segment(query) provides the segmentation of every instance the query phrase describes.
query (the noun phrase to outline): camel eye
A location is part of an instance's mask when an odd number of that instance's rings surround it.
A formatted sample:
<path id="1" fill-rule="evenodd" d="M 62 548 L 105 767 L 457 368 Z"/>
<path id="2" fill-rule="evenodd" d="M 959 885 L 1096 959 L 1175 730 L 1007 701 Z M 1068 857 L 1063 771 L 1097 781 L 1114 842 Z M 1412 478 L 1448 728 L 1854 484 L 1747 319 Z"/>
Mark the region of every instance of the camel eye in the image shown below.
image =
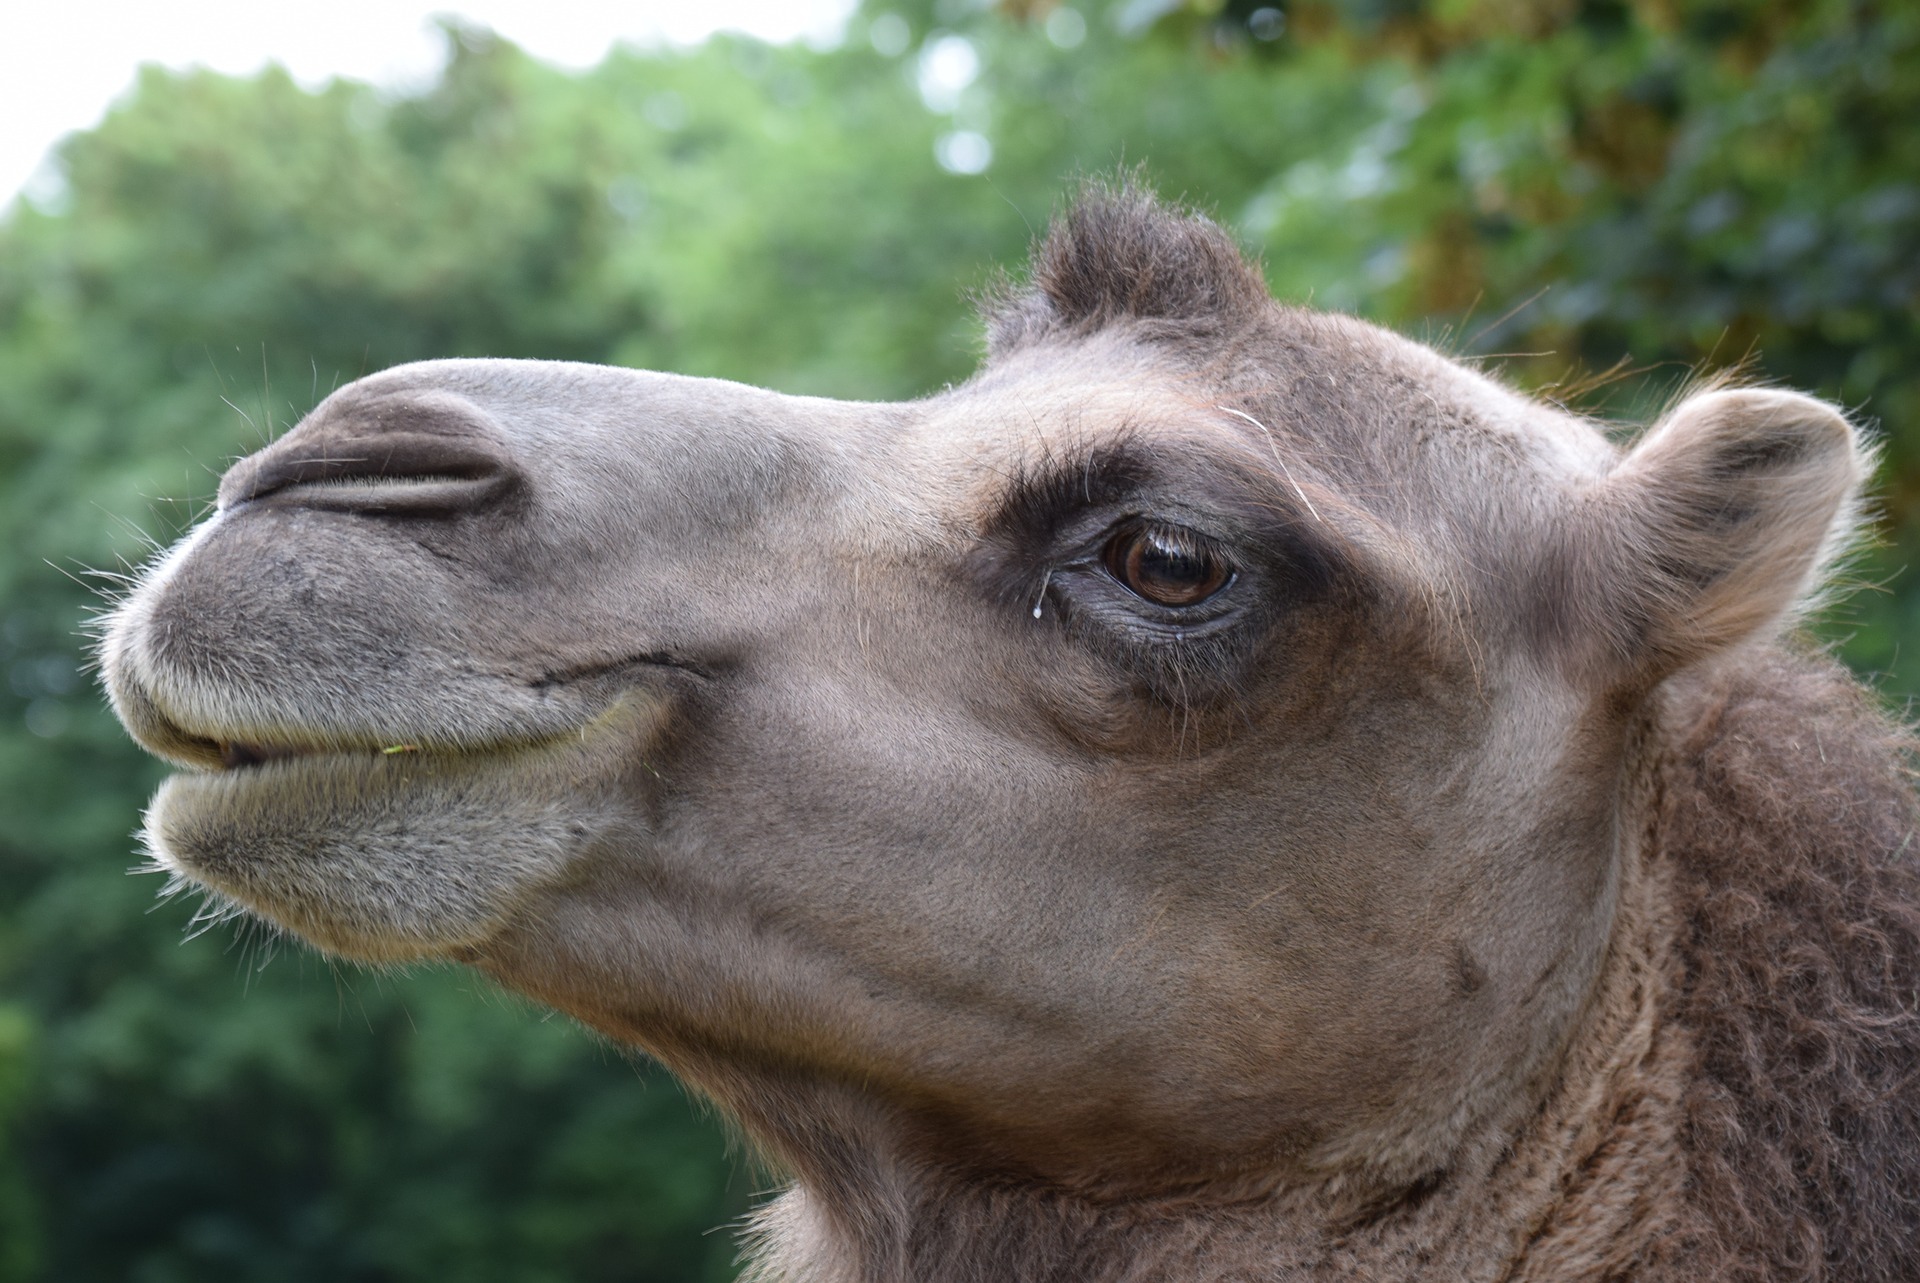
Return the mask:
<path id="1" fill-rule="evenodd" d="M 1106 545 L 1103 558 L 1106 569 L 1121 584 L 1141 598 L 1164 607 L 1188 607 L 1199 604 L 1220 591 L 1232 578 L 1232 569 L 1200 534 L 1177 527 L 1142 523 L 1123 530 Z"/>

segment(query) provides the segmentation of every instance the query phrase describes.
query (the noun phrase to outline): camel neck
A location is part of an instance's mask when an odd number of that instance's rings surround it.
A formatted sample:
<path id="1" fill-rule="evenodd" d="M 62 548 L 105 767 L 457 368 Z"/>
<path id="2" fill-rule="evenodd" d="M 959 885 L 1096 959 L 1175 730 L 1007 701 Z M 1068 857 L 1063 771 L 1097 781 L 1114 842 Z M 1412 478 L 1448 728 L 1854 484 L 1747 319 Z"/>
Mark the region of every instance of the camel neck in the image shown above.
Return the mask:
<path id="1" fill-rule="evenodd" d="M 1383 1196 L 1355 1197 L 1334 1180 L 1322 1188 L 1103 1203 L 1035 1184 L 958 1179 L 919 1164 L 848 1164 L 834 1193 L 799 1186 L 764 1210 L 756 1227 L 754 1283 L 987 1283 L 1000 1280 L 1225 1282 L 1252 1278 L 1297 1283 L 1334 1279 L 1487 1281 L 1635 1276 L 1670 1242 L 1684 1238 L 1679 1094 L 1690 1052 L 1683 1032 L 1659 1017 L 1670 988 L 1673 928 L 1662 867 L 1646 867 L 1635 841 L 1625 856 L 1616 927 L 1578 1035 L 1527 1112 L 1483 1126 L 1441 1173 Z"/>

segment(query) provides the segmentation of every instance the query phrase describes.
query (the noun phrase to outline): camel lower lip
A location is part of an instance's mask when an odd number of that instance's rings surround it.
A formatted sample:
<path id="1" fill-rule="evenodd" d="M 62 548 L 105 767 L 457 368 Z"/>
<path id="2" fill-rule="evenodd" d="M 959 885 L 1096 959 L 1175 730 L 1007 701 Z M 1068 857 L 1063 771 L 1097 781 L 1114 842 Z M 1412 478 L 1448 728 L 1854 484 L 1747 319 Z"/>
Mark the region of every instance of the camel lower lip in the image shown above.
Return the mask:
<path id="1" fill-rule="evenodd" d="M 383 755 L 377 748 L 288 754 L 238 769 L 182 772 L 166 780 L 146 815 L 146 842 L 159 867 L 212 890 L 336 953 L 382 962 L 429 955 L 482 942 L 527 893 L 562 872 L 574 853 L 593 840 L 594 825 L 571 826 L 558 817 L 603 810 L 615 790 L 618 757 L 570 736 L 536 745 L 474 752 Z M 441 883 L 465 888 L 460 898 L 430 890 Z"/>

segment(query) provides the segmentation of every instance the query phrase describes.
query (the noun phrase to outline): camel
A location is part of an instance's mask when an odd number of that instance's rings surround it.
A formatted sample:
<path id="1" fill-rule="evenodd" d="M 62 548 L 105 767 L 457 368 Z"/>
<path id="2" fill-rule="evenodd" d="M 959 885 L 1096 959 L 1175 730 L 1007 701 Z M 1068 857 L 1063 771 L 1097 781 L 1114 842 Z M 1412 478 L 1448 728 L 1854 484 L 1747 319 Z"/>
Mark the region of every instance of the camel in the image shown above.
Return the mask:
<path id="1" fill-rule="evenodd" d="M 1089 188 L 1046 235 L 1028 275 L 986 299 L 987 359 L 970 381 L 908 404 L 842 403 L 663 373 L 503 359 L 413 363 L 353 382 L 223 478 L 217 512 L 150 568 L 112 617 L 101 655 L 113 706 L 139 744 L 180 767 L 149 808 L 144 841 L 175 877 L 346 960 L 461 962 L 658 1060 L 717 1103 L 791 1183 L 749 1227 L 749 1276 L 765 1283 L 976 1280 L 1886 1280 L 1920 1261 L 1920 902 L 1906 733 L 1798 629 L 1857 530 L 1871 451 L 1833 406 L 1783 389 L 1701 386 L 1625 448 L 1588 421 L 1367 322 L 1281 305 L 1219 227 L 1124 183 Z"/>

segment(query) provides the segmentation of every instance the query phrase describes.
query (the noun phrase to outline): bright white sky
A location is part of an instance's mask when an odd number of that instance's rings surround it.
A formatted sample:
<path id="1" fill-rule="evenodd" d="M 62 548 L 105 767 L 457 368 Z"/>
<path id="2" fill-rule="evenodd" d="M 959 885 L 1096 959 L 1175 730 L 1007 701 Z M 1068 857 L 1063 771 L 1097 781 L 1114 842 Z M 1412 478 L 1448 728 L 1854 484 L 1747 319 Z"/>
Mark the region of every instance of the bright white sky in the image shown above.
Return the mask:
<path id="1" fill-rule="evenodd" d="M 745 31 L 770 41 L 836 42 L 857 0 L 450 0 L 437 4 L 414 0 L 32 0 L 0 0 L 0 210 L 29 182 L 51 147 L 69 132 L 97 124 L 111 102 L 131 87 L 139 64 L 153 62 L 172 67 L 202 66 L 242 75 L 277 61 L 307 85 L 341 75 L 397 87 L 422 83 L 438 71 L 443 49 L 429 22 L 433 14 L 453 13 L 493 29 L 540 58 L 576 68 L 596 64 L 615 41 L 696 43 L 720 28 Z"/>

